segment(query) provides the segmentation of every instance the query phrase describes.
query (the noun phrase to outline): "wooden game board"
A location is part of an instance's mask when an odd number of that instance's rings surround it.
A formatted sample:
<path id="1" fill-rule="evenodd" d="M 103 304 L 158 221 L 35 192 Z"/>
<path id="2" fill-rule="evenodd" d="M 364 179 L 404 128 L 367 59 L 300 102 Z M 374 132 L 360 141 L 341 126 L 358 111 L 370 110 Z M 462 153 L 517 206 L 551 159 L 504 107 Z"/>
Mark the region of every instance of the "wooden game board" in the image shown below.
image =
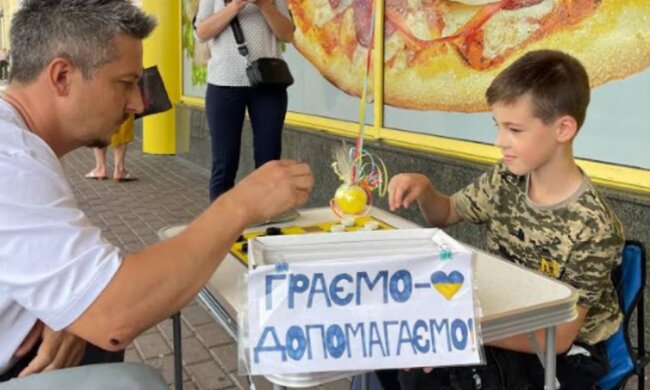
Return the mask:
<path id="1" fill-rule="evenodd" d="M 337 220 L 332 220 L 310 225 L 302 226 L 288 226 L 279 228 L 284 235 L 298 234 L 309 234 L 330 233 L 332 225 L 341 223 Z M 244 249 L 247 245 L 248 240 L 260 236 L 266 235 L 268 227 L 262 229 L 244 233 L 236 243 L 231 246 L 230 253 L 246 266 L 249 259 L 247 253 Z M 377 230 L 392 230 L 394 227 L 377 218 L 370 216 L 362 216 L 355 219 L 354 225 L 345 228 L 346 232 L 356 231 L 362 229 L 367 222 L 373 221 L 377 222 L 379 226 Z"/>

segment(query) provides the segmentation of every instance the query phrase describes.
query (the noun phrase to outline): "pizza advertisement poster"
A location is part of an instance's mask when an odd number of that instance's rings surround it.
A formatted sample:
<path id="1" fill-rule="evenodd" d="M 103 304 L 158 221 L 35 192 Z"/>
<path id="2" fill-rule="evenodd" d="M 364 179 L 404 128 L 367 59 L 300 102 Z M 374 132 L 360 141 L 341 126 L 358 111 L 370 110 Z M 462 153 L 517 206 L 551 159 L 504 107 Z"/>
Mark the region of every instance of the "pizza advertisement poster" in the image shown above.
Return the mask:
<path id="1" fill-rule="evenodd" d="M 366 124 L 374 123 L 373 112 L 382 111 L 381 128 L 399 130 L 487 144 L 494 142 L 491 116 L 484 97 L 485 90 L 497 74 L 528 51 L 540 49 L 560 49 L 578 58 L 587 69 L 593 89 L 590 107 L 584 129 L 576 140 L 575 151 L 578 158 L 650 169 L 650 156 L 636 140 L 644 136 L 650 116 L 647 106 L 650 96 L 650 1 L 641 0 L 287 0 L 296 27 L 293 45 L 288 45 L 284 55 L 297 82 L 289 90 L 289 111 L 350 122 L 357 122 L 369 51 L 374 55 L 373 24 L 383 25 L 383 58 L 368 76 L 370 90 L 381 86 L 382 100 L 366 104 L 384 104 L 376 110 L 367 109 Z M 382 72 L 383 85 L 374 86 L 376 72 Z M 382 11 L 374 14 L 381 22 L 373 23 L 373 9 Z M 623 128 L 628 136 L 620 137 L 617 130 Z M 183 79 L 191 79 L 192 75 L 188 69 Z M 198 0 L 182 0 L 189 4 Z"/>
<path id="2" fill-rule="evenodd" d="M 193 22 L 194 18 L 197 13 L 200 0 L 181 0 L 181 26 L 182 84 L 183 95 L 196 98 L 204 98 L 207 86 L 207 72 L 206 57 L 209 57 L 209 50 L 206 44 L 202 44 L 195 35 Z"/>
<path id="3" fill-rule="evenodd" d="M 650 2 L 643 0 L 351 0 L 288 0 L 296 25 L 295 46 L 329 80 L 343 91 L 360 96 L 368 48 L 374 44 L 369 37 L 372 24 L 372 8 L 382 2 L 384 9 L 384 103 L 402 108 L 456 112 L 474 112 L 487 111 L 484 94 L 492 79 L 508 65 L 528 51 L 545 48 L 562 50 L 580 59 L 587 69 L 594 87 L 611 80 L 620 79 L 643 70 L 650 65 L 650 28 L 647 21 L 650 16 Z"/>
<path id="4" fill-rule="evenodd" d="M 344 256 L 325 261 L 295 262 L 259 266 L 249 272 L 247 283 L 248 335 L 248 353 L 247 359 L 253 375 L 287 374 L 414 367 L 464 365 L 481 363 L 480 327 L 476 323 L 471 252 L 465 250 L 458 252 L 445 252 L 414 255 L 382 255 L 351 259 Z"/>

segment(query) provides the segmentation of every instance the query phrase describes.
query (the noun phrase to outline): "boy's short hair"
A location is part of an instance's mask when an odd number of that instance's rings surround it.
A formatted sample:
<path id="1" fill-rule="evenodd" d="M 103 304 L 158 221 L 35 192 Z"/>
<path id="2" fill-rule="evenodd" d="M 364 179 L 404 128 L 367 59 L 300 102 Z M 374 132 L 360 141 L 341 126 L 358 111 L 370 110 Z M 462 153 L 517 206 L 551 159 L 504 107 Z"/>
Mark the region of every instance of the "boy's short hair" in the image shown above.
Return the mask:
<path id="1" fill-rule="evenodd" d="M 590 98 L 590 90 L 588 74 L 583 66 L 577 59 L 561 51 L 547 50 L 530 51 L 510 65 L 495 78 L 486 92 L 487 101 L 490 106 L 500 102 L 509 104 L 529 92 L 532 98 L 534 115 L 547 124 L 563 115 L 570 115 L 577 121 L 578 129 L 583 125 Z"/>

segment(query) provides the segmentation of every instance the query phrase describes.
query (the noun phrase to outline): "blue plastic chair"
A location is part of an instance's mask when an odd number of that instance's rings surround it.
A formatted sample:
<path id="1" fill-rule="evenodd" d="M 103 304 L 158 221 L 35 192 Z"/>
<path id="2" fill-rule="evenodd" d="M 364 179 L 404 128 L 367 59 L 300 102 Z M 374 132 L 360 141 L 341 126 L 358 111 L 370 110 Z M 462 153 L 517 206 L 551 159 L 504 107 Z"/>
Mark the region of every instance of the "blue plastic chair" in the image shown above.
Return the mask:
<path id="1" fill-rule="evenodd" d="M 643 245 L 639 242 L 628 240 L 625 244 L 621 264 L 615 271 L 613 275 L 613 281 L 618 294 L 620 305 L 624 315 L 623 323 L 618 331 L 606 341 L 606 345 L 610 367 L 609 373 L 598 382 L 599 388 L 603 390 L 622 389 L 632 375 L 638 375 L 638 389 L 643 390 L 645 386 L 645 366 L 650 362 L 645 350 L 644 329 L 644 290 L 646 279 L 645 251 Z M 629 325 L 631 317 L 636 308 L 637 315 L 637 348 L 633 347 L 629 335 Z"/>

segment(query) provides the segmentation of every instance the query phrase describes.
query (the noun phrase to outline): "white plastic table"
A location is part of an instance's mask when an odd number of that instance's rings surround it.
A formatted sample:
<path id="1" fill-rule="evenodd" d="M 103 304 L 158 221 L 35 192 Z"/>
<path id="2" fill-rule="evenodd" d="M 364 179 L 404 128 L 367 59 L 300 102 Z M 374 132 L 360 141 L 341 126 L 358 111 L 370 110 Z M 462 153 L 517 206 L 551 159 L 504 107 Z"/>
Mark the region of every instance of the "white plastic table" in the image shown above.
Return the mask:
<path id="1" fill-rule="evenodd" d="M 477 253 L 475 277 L 482 310 L 480 320 L 484 343 L 515 335 L 528 333 L 545 328 L 547 351 L 538 352 L 545 368 L 545 389 L 556 389 L 555 377 L 556 373 L 555 326 L 573 320 L 577 315 L 576 309 L 577 293 L 570 286 L 484 252 L 474 249 Z M 214 317 L 235 340 L 237 339 L 237 309 L 241 301 L 240 281 L 247 270 L 246 266 L 230 253 L 220 265 L 198 297 L 205 305 Z M 283 386 L 294 387 L 306 387 L 318 385 L 356 374 L 352 372 L 327 372 L 329 373 L 270 375 L 266 377 L 279 388 Z M 277 227 L 294 226 L 309 226 L 335 219 L 329 208 L 319 208 L 300 211 L 301 215 L 298 219 L 288 223 L 272 225 Z M 371 212 L 372 216 L 398 229 L 420 227 L 414 223 L 374 207 Z M 185 226 L 175 226 L 160 231 L 161 238 L 168 238 L 180 232 Z M 258 231 L 266 227 L 254 227 L 250 231 Z"/>

